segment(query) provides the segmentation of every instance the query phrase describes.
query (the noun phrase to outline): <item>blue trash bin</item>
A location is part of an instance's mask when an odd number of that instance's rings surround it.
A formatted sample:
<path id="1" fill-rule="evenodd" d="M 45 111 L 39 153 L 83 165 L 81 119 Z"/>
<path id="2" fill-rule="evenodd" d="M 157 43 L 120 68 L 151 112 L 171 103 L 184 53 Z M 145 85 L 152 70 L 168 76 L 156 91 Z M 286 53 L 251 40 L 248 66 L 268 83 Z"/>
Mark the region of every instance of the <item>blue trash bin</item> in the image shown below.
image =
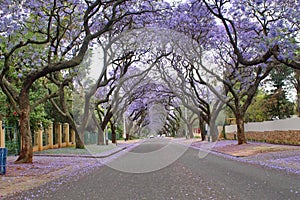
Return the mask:
<path id="1" fill-rule="evenodd" d="M 0 175 L 5 175 L 6 171 L 6 166 L 7 152 L 7 148 L 0 148 Z"/>

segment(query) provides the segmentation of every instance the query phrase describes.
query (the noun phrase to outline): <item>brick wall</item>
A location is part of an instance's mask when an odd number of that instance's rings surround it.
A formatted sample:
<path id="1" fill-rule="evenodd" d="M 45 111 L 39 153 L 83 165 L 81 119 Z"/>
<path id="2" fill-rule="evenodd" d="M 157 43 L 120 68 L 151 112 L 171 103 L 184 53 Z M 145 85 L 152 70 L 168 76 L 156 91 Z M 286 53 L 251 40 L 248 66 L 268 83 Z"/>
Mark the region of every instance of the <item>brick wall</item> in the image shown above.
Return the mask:
<path id="1" fill-rule="evenodd" d="M 274 130 L 276 131 L 266 131 L 262 132 L 250 131 L 245 133 L 248 141 L 255 141 L 271 143 L 276 144 L 285 144 L 296 145 L 300 145 L 300 130 L 279 131 Z M 226 139 L 227 139 L 231 140 L 236 138 L 235 133 L 236 135 L 236 132 L 232 132 L 230 133 L 226 133 Z"/>

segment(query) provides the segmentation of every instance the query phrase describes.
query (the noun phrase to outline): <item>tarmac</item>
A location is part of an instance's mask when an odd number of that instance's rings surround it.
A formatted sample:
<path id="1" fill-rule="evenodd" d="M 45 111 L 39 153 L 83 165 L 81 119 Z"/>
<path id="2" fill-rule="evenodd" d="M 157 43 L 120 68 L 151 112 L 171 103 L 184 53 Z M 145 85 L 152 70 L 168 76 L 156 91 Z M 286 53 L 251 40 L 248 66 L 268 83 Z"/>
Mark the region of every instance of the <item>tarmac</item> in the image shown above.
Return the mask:
<path id="1" fill-rule="evenodd" d="M 9 156 L 7 159 L 7 174 L 0 176 L 0 198 L 18 192 L 26 190 L 39 186 L 48 182 L 60 180 L 60 182 L 66 181 L 72 176 L 84 175 L 97 167 L 101 167 L 112 160 L 131 150 L 144 141 L 142 140 L 119 144 L 116 148 L 101 153 L 92 155 L 58 154 L 48 154 L 34 155 L 34 163 L 30 164 L 14 164 L 15 156 Z M 170 139 L 171 142 L 179 143 L 183 145 L 187 145 L 192 148 L 199 150 L 199 155 L 200 157 L 210 153 L 225 157 L 232 160 L 257 165 L 282 171 L 300 176 L 300 146 L 276 145 L 261 143 L 250 142 L 245 145 L 236 145 L 237 141 L 219 141 L 215 143 L 207 142 L 200 142 L 200 140 L 190 139 Z"/>

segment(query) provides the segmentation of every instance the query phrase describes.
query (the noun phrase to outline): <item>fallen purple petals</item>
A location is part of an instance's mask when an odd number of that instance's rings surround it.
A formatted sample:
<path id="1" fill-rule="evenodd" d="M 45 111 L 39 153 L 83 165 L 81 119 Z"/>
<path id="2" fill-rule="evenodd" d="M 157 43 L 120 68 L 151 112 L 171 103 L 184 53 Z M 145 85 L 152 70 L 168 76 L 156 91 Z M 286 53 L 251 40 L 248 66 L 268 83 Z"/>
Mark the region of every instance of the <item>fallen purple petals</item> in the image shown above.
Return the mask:
<path id="1" fill-rule="evenodd" d="M 38 156 L 34 157 L 34 164 L 14 164 L 14 160 L 16 160 L 16 157 L 8 157 L 7 164 L 7 174 L 3 176 L 1 181 L 10 187 L 15 187 L 14 183 L 15 179 L 21 180 L 25 178 L 34 179 L 41 179 L 46 176 L 49 180 L 44 182 L 42 185 L 33 185 L 32 188 L 39 187 L 38 192 L 33 192 L 33 190 L 29 190 L 23 191 L 22 188 L 18 188 L 19 190 L 13 193 L 14 194 L 10 193 L 5 196 L 0 195 L 0 199 L 4 198 L 17 200 L 18 199 L 42 199 L 43 196 L 47 195 L 48 191 L 55 192 L 59 187 L 61 185 L 67 182 L 71 179 L 75 181 L 79 180 L 82 176 L 92 171 L 97 169 L 102 166 L 129 151 L 133 148 L 140 143 L 132 143 L 134 144 L 122 145 L 127 147 L 125 151 L 125 149 L 116 153 L 116 154 L 103 158 L 68 157 L 56 157 Z"/>

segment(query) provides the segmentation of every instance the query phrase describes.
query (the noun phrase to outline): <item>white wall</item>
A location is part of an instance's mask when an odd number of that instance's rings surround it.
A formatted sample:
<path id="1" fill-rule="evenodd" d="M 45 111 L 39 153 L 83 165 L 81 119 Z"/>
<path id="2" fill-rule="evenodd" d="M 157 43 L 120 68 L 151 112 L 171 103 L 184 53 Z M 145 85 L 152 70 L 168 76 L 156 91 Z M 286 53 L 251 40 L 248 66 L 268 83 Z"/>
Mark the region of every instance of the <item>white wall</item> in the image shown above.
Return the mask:
<path id="1" fill-rule="evenodd" d="M 298 117 L 294 117 L 296 118 L 291 118 L 280 120 L 269 121 L 261 122 L 257 122 L 245 123 L 245 132 L 256 131 L 254 132 L 272 131 L 276 130 L 281 131 L 281 130 L 285 131 L 292 130 L 300 130 L 300 118 Z M 235 132 L 236 132 L 237 128 L 236 125 L 228 125 L 230 126 L 226 126 L 225 129 L 226 133 Z"/>

